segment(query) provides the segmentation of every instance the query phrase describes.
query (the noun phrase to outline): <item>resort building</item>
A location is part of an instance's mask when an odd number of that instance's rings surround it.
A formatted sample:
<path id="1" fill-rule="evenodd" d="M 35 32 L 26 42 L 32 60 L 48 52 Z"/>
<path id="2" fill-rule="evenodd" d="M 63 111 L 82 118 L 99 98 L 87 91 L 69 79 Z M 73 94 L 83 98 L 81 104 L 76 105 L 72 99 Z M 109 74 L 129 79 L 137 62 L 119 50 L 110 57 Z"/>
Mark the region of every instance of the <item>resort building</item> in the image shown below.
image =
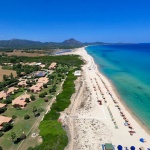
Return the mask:
<path id="1" fill-rule="evenodd" d="M 49 70 L 54 69 L 56 68 L 57 64 L 58 63 L 54 62 L 50 64 L 52 65 L 49 66 Z"/>
<path id="2" fill-rule="evenodd" d="M 12 120 L 12 118 L 3 116 L 0 116 L 0 131 L 3 127 L 3 124 L 6 123 L 10 123 Z"/>
<path id="3" fill-rule="evenodd" d="M 30 95 L 26 94 L 25 94 L 23 95 L 22 95 L 13 100 L 12 103 L 13 106 L 18 107 L 24 108 L 25 107 L 27 103 L 25 102 L 26 98 L 29 98 L 30 100 Z"/>
<path id="4" fill-rule="evenodd" d="M 38 83 L 40 83 L 47 84 L 49 80 L 47 77 L 42 77 L 38 79 Z"/>
<path id="5" fill-rule="evenodd" d="M 31 88 L 30 86 L 30 91 L 34 92 L 35 93 L 40 92 L 41 91 L 43 87 L 43 83 L 37 83 L 37 84 L 32 86 Z"/>
<path id="6" fill-rule="evenodd" d="M 7 106 L 6 104 L 0 103 L 0 108 L 3 108 Z"/>
<path id="7" fill-rule="evenodd" d="M 0 92 L 0 99 L 6 99 L 9 95 L 14 93 L 15 90 L 17 90 L 19 89 L 15 87 L 11 87 L 6 91 L 4 91 L 4 90 Z"/>
<path id="8" fill-rule="evenodd" d="M 35 76 L 40 77 L 44 77 L 46 75 L 44 71 L 37 71 L 35 74 Z"/>
<path id="9" fill-rule="evenodd" d="M 81 76 L 82 74 L 81 75 L 81 70 L 77 70 L 74 72 L 74 76 Z"/>
<path id="10" fill-rule="evenodd" d="M 42 65 L 39 65 L 39 67 L 43 68 L 47 65 L 44 64 L 40 64 Z"/>
<path id="11" fill-rule="evenodd" d="M 28 80 L 23 80 L 19 82 L 18 85 L 18 86 L 22 87 L 26 87 L 27 85 L 26 81 Z"/>

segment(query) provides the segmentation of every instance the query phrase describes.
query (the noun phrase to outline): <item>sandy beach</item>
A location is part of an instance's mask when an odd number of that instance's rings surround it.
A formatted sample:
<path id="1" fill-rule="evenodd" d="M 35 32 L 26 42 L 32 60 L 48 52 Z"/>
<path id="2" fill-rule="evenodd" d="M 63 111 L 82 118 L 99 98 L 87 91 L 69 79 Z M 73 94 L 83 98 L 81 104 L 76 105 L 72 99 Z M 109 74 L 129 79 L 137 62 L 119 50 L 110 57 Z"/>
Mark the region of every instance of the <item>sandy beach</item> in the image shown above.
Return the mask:
<path id="1" fill-rule="evenodd" d="M 82 68 L 82 76 L 76 80 L 76 93 L 72 96 L 71 101 L 71 105 L 61 114 L 61 118 L 63 123 L 67 130 L 69 138 L 69 143 L 65 150 L 97 150 L 102 149 L 102 145 L 106 143 L 112 143 L 116 150 L 118 145 L 122 145 L 124 150 L 126 146 L 129 150 L 131 146 L 135 146 L 136 149 L 139 149 L 141 147 L 145 149 L 150 148 L 150 136 L 148 132 L 138 122 L 128 109 L 124 106 L 119 97 L 116 93 L 115 90 L 109 81 L 99 70 L 92 57 L 88 54 L 84 48 L 80 48 L 66 54 L 76 54 L 81 56 L 84 61 L 85 59 L 85 64 Z M 140 142 L 141 137 L 145 139 L 145 142 Z"/>

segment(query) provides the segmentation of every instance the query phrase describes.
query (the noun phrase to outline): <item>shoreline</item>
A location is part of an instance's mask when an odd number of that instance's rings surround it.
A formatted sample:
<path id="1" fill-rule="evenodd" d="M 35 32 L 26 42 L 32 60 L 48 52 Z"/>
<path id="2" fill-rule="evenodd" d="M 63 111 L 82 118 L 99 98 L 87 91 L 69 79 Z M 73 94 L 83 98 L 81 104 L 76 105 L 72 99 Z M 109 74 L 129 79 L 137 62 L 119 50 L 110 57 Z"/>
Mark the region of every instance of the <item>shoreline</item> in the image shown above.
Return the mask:
<path id="1" fill-rule="evenodd" d="M 129 107 L 124 101 L 119 94 L 115 86 L 111 80 L 112 79 L 110 79 L 101 71 L 99 67 L 96 63 L 93 57 L 87 52 L 85 48 L 84 49 L 87 53 L 93 60 L 93 61 L 95 64 L 100 75 L 101 75 L 105 78 L 107 79 L 110 84 L 115 94 L 118 98 L 120 102 L 122 105 L 132 117 L 134 119 L 135 119 L 138 124 L 150 135 L 150 128 L 147 127 L 142 121 L 131 109 L 130 107 L 129 109 Z"/>
<path id="2" fill-rule="evenodd" d="M 73 112 L 71 109 L 69 114 L 66 115 L 68 120 L 74 121 L 74 124 L 67 124 L 67 120 L 65 125 L 67 125 L 70 130 L 70 134 L 69 145 L 74 145 L 70 148 L 68 145 L 68 150 L 78 149 L 83 148 L 87 150 L 92 147 L 95 149 L 105 143 L 112 143 L 116 146 L 120 144 L 127 147 L 134 145 L 138 148 L 142 147 L 149 148 L 150 144 L 148 144 L 150 137 L 150 132 L 148 128 L 143 124 L 124 102 L 117 91 L 111 80 L 106 77 L 102 72 L 98 66 L 95 62 L 93 57 L 87 53 L 85 47 L 76 49 L 69 53 L 64 53 L 63 55 L 73 54 L 78 55 L 86 62 L 82 67 L 82 71 L 83 73 L 81 78 L 84 85 L 80 91 L 78 96 L 75 102 L 75 106 L 73 106 Z M 142 143 L 139 140 L 142 137 L 148 142 Z M 86 104 L 81 109 L 81 105 L 84 103 Z M 102 101 L 102 105 L 98 103 L 99 100 Z M 93 123 L 98 127 L 92 127 Z M 123 117 L 122 112 L 125 114 L 125 118 Z M 127 139 L 132 142 L 130 143 L 126 140 Z M 124 124 L 127 122 L 127 126 Z M 65 123 L 65 118 L 64 121 Z M 130 120 L 128 121 L 125 120 Z M 88 140 L 88 145 L 87 143 Z"/>

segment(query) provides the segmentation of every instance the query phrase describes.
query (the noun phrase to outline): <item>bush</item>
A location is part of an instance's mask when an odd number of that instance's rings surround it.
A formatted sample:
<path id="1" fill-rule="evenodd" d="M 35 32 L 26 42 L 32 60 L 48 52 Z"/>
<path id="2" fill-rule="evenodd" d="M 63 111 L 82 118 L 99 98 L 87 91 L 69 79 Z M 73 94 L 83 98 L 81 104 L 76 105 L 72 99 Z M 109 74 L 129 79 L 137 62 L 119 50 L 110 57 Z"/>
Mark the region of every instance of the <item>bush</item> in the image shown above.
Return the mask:
<path id="1" fill-rule="evenodd" d="M 0 109 L 0 114 L 6 111 L 8 109 L 5 107 L 1 108 Z"/>
<path id="2" fill-rule="evenodd" d="M 26 97 L 25 102 L 29 103 L 30 101 L 28 97 L 27 99 Z"/>
<path id="3" fill-rule="evenodd" d="M 46 88 L 47 88 L 47 84 L 43 84 L 43 87 Z"/>
<path id="4" fill-rule="evenodd" d="M 17 116 L 16 115 L 12 115 L 12 118 L 13 120 L 17 118 Z"/>
<path id="5" fill-rule="evenodd" d="M 23 133 L 20 137 L 21 141 L 22 140 L 26 139 L 26 135 Z"/>
<path id="6" fill-rule="evenodd" d="M 11 129 L 12 129 L 13 125 L 10 123 L 3 123 L 3 128 L 1 129 L 5 132 L 6 132 Z"/>
<path id="7" fill-rule="evenodd" d="M 30 118 L 30 116 L 29 115 L 25 115 L 24 118 L 26 120 Z"/>
<path id="8" fill-rule="evenodd" d="M 4 136 L 3 135 L 3 132 L 0 131 L 0 137 Z"/>
<path id="9" fill-rule="evenodd" d="M 35 100 L 35 96 L 33 95 L 31 95 L 30 98 L 33 102 Z"/>

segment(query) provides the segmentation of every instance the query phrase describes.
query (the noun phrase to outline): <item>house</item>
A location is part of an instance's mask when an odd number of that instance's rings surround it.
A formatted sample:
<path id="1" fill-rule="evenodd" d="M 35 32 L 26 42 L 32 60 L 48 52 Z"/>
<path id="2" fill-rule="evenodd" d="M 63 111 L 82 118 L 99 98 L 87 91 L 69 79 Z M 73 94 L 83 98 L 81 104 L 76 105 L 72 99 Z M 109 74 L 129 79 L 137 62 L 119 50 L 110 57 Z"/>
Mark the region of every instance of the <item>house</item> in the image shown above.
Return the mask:
<path id="1" fill-rule="evenodd" d="M 4 91 L 4 90 L 0 92 L 0 99 L 6 99 L 9 95 L 14 93 L 15 90 L 17 90 L 19 89 L 15 87 L 11 87 L 6 91 Z"/>
<path id="2" fill-rule="evenodd" d="M 37 83 L 37 84 L 30 87 L 30 90 L 35 93 L 36 93 L 41 91 L 43 87 L 43 83 Z"/>
<path id="3" fill-rule="evenodd" d="M 47 77 L 42 77 L 38 79 L 38 83 L 40 83 L 47 84 L 49 80 Z"/>
<path id="4" fill-rule="evenodd" d="M 22 87 L 26 87 L 27 85 L 26 81 L 28 80 L 23 80 L 19 82 L 18 85 L 18 86 Z"/>
<path id="5" fill-rule="evenodd" d="M 74 72 L 74 76 L 81 76 L 81 70 L 77 70 Z"/>
<path id="6" fill-rule="evenodd" d="M 0 116 L 0 131 L 3 127 L 3 124 L 6 123 L 10 123 L 12 120 L 12 118 L 3 116 Z"/>
<path id="7" fill-rule="evenodd" d="M 44 64 L 39 65 L 41 68 L 43 68 L 47 65 Z"/>
<path id="8" fill-rule="evenodd" d="M 25 107 L 27 103 L 25 102 L 26 98 L 29 98 L 30 100 L 30 95 L 26 94 L 24 94 L 18 97 L 12 101 L 12 105 L 15 106 L 24 108 Z"/>
<path id="9" fill-rule="evenodd" d="M 40 77 L 44 77 L 46 75 L 44 71 L 37 71 L 35 74 L 35 76 Z"/>
<path id="10" fill-rule="evenodd" d="M 0 103 L 0 108 L 3 108 L 7 106 L 6 104 Z"/>
<path id="11" fill-rule="evenodd" d="M 52 65 L 49 66 L 49 70 L 54 69 L 56 68 L 57 64 L 58 63 L 54 62 L 50 64 Z"/>

